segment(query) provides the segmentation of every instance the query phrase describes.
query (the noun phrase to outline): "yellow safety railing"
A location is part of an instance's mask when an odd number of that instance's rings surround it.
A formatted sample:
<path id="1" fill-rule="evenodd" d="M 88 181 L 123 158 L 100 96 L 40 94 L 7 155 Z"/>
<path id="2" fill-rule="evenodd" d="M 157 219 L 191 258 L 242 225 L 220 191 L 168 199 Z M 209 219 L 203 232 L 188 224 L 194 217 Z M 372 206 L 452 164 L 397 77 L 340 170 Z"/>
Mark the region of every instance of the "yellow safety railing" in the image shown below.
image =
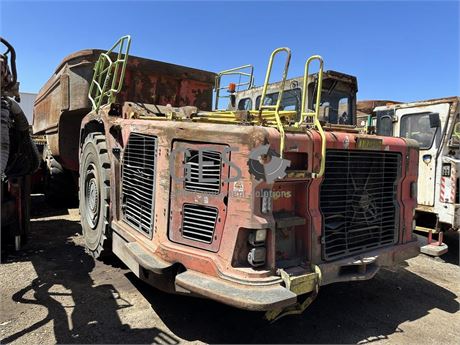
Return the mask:
<path id="1" fill-rule="evenodd" d="M 325 168 L 326 140 L 324 131 L 319 120 L 319 115 L 321 98 L 323 71 L 323 60 L 320 55 L 315 55 L 308 58 L 305 64 L 301 106 L 300 113 L 300 118 L 296 123 L 296 119 L 299 114 L 296 110 L 282 110 L 281 107 L 291 56 L 290 48 L 282 47 L 274 50 L 270 56 L 267 68 L 259 105 L 257 110 L 250 110 L 246 112 L 249 116 L 247 119 L 243 120 L 238 113 L 240 111 L 222 110 L 210 112 L 201 112 L 192 120 L 220 123 L 237 123 L 246 122 L 259 125 L 276 127 L 280 133 L 280 155 L 282 158 L 285 145 L 285 131 L 300 131 L 306 127 L 317 130 L 321 138 L 321 158 L 320 169 L 317 173 L 313 173 L 313 178 L 318 178 L 323 176 Z M 265 104 L 274 62 L 276 55 L 283 52 L 287 53 L 283 71 L 282 78 L 278 90 L 278 96 L 275 104 Z M 309 103 L 308 80 L 310 65 L 315 60 L 319 60 L 319 68 L 317 79 L 314 110 L 308 110 Z M 224 76 L 226 72 L 231 73 L 249 65 L 238 68 L 222 72 Z M 218 82 L 215 86 L 223 89 Z"/>
<path id="2" fill-rule="evenodd" d="M 122 37 L 105 53 L 101 53 L 94 67 L 94 74 L 89 88 L 88 97 L 92 105 L 92 109 L 97 112 L 102 105 L 114 102 L 116 96 L 121 90 L 125 74 L 131 40 L 131 36 L 127 35 Z M 113 62 L 112 59 L 115 56 L 116 58 Z"/>
<path id="3" fill-rule="evenodd" d="M 323 176 L 325 168 L 326 142 L 325 134 L 320 122 L 319 121 L 319 115 L 322 89 L 323 63 L 322 57 L 318 55 L 314 55 L 307 59 L 305 64 L 304 77 L 302 93 L 302 101 L 300 119 L 297 123 L 294 124 L 294 127 L 299 127 L 303 125 L 311 126 L 319 132 L 321 139 L 321 163 L 319 172 L 313 175 L 314 179 Z M 313 111 L 308 109 L 309 103 L 308 80 L 310 64 L 315 60 L 319 61 L 319 69 L 317 78 L 316 97 Z"/>
<path id="4" fill-rule="evenodd" d="M 274 50 L 271 55 L 268 63 L 262 94 L 260 100 L 259 108 L 257 110 L 258 115 L 261 122 L 275 122 L 276 126 L 280 133 L 280 155 L 282 158 L 283 154 L 285 141 L 285 133 L 283 124 L 280 117 L 280 107 L 284 91 L 285 82 L 287 77 L 291 56 L 291 50 L 286 47 L 281 47 Z M 277 100 L 275 105 L 265 105 L 264 102 L 266 97 L 272 71 L 274 60 L 277 54 L 282 52 L 286 52 L 286 58 Z"/>
<path id="5" fill-rule="evenodd" d="M 253 72 L 254 74 L 254 69 L 253 65 L 246 65 L 222 71 L 218 73 L 215 79 L 215 102 L 214 109 L 219 111 L 219 100 L 223 98 L 229 98 L 230 96 L 221 95 L 221 91 L 227 89 L 229 86 L 222 86 L 221 83 L 223 77 L 228 76 L 238 76 L 238 82 L 234 83 L 236 92 L 241 91 L 248 90 L 253 87 L 254 83 L 254 79 Z"/>

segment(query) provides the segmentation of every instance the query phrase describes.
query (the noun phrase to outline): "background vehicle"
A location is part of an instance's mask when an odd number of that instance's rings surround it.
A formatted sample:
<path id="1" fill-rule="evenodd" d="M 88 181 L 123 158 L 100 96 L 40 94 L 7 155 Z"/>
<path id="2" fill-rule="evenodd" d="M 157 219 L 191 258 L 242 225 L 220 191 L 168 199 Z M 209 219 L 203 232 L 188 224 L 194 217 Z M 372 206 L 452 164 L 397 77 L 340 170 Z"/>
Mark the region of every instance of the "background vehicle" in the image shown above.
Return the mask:
<path id="1" fill-rule="evenodd" d="M 305 75 L 312 60 L 320 60 L 321 68 L 316 80 L 318 87 L 312 94 L 300 93 L 300 111 L 280 109 L 290 58 L 290 49 L 278 48 L 271 57 L 261 98 L 267 96 L 273 58 L 284 51 L 286 62 L 277 102 L 268 105 L 264 102 L 257 110 L 223 110 L 209 111 L 192 106 L 172 107 L 132 101 L 122 88 L 130 86 L 123 74 L 128 59 L 129 35 L 98 59 L 89 91 L 92 109 L 81 121 L 79 191 L 83 233 L 88 252 L 97 257 L 112 251 L 140 278 L 166 291 L 206 297 L 243 309 L 268 311 L 267 318 L 272 319 L 291 313 L 300 313 L 312 302 L 320 286 L 335 282 L 371 279 L 382 266 L 389 266 L 418 254 L 420 248 L 412 234 L 412 217 L 416 196 L 410 193 L 417 177 L 418 151 L 414 140 L 362 135 L 351 126 L 327 124 L 325 132 L 318 120 L 320 107 L 314 112 L 307 109 L 320 102 L 322 86 L 322 58 L 316 57 L 307 61 Z M 195 70 L 197 78 L 208 80 L 209 72 Z M 178 80 L 188 93 L 193 93 L 189 82 Z M 211 105 L 211 94 L 207 88 L 205 105 Z M 230 103 L 235 103 L 234 87 L 230 87 Z M 275 176 L 266 172 L 274 165 Z M 43 103 L 53 103 L 44 96 Z M 216 88 L 221 84 L 218 74 Z"/>
<path id="2" fill-rule="evenodd" d="M 30 176 L 38 167 L 39 160 L 37 150 L 29 134 L 29 125 L 26 117 L 16 101 L 20 101 L 19 96 L 19 85 L 17 81 L 16 62 L 16 54 L 12 45 L 0 36 L 0 42 L 7 50 L 0 55 L 1 115 L 1 167 L 0 171 L 1 185 L 1 244 L 2 258 L 6 255 L 8 246 L 13 246 L 18 251 L 26 241 L 29 226 L 30 210 Z"/>
<path id="3" fill-rule="evenodd" d="M 357 119 L 357 126 L 362 127 L 367 127 L 372 126 L 374 131 L 376 127 L 376 119 L 374 115 L 374 109 L 379 106 L 390 106 L 394 104 L 398 104 L 402 102 L 387 100 L 361 100 L 357 102 L 357 111 L 356 115 Z"/>
<path id="4" fill-rule="evenodd" d="M 459 148 L 460 138 L 455 130 L 459 119 L 459 97 L 452 97 L 378 107 L 374 109 L 377 119 L 377 134 L 409 138 L 416 140 L 420 146 L 418 190 L 418 205 L 416 211 L 417 230 L 438 232 L 451 229 L 458 230 L 460 221 L 459 188 L 459 172 L 460 155 Z"/>

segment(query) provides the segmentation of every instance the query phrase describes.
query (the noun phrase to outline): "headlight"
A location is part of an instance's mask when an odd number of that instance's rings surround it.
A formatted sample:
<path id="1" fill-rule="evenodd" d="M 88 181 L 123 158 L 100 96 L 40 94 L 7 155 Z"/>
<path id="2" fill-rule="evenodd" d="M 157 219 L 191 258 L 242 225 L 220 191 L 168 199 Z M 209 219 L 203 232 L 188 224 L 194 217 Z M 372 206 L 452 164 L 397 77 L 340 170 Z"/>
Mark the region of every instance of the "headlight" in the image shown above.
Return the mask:
<path id="1" fill-rule="evenodd" d="M 259 230 L 252 231 L 249 235 L 248 240 L 251 245 L 255 246 L 259 246 L 264 244 L 266 239 L 267 234 L 267 230 L 263 229 Z"/>
<path id="2" fill-rule="evenodd" d="M 265 263 L 266 251 L 265 247 L 258 247 L 251 249 L 248 254 L 248 261 L 251 265 L 255 267 L 264 265 Z"/>

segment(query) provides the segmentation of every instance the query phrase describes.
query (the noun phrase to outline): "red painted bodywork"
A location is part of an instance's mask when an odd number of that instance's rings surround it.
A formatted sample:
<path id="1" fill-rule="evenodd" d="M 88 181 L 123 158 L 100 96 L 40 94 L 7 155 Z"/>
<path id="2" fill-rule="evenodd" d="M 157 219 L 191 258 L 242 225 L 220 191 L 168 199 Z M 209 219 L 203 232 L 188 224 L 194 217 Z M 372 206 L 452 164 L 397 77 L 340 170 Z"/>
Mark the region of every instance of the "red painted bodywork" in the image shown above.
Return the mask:
<path id="1" fill-rule="evenodd" d="M 322 219 L 319 204 L 319 190 L 322 179 L 286 178 L 271 185 L 264 184 L 254 180 L 247 170 L 248 155 L 252 148 L 268 142 L 275 151 L 279 146 L 279 132 L 274 128 L 228 124 L 198 123 L 190 121 L 157 121 L 128 118 L 127 113 L 121 118 L 110 118 L 102 116 L 108 134 L 112 126 L 122 126 L 122 140 L 115 140 L 111 135 L 107 134 L 109 153 L 114 148 L 120 148 L 122 153 L 131 132 L 138 132 L 157 136 L 159 141 L 155 198 L 154 233 L 152 239 L 133 229 L 123 221 L 120 211 L 120 165 L 122 160 L 112 156 L 112 187 L 111 203 L 113 219 L 112 226 L 125 240 L 138 242 L 150 254 L 171 263 L 179 263 L 189 270 L 229 281 L 237 281 L 267 285 L 280 283 L 280 278 L 276 274 L 275 255 L 275 221 L 272 214 L 264 215 L 260 212 L 260 198 L 254 197 L 256 191 L 265 188 L 291 190 L 293 196 L 291 200 L 274 201 L 274 210 L 285 209 L 294 210 L 297 215 L 306 218 L 306 224 L 296 228 L 296 238 L 305 253 L 304 263 L 318 265 L 325 264 L 321 254 Z M 204 144 L 208 147 L 214 145 L 219 151 L 225 146 L 238 147 L 238 152 L 232 152 L 231 161 L 242 168 L 243 175 L 240 183 L 245 193 L 239 197 L 232 193 L 235 184 L 229 183 L 223 187 L 224 193 L 229 193 L 227 206 L 223 203 L 221 197 L 210 198 L 206 201 L 195 192 L 186 192 L 180 185 L 171 181 L 169 170 L 169 155 L 174 145 L 185 145 L 192 149 Z M 398 242 L 394 248 L 412 241 L 412 221 L 416 200 L 410 197 L 410 186 L 417 178 L 418 148 L 401 138 L 381 137 L 382 143 L 381 149 L 402 153 L 401 179 L 398 184 L 398 201 L 400 208 L 400 234 Z M 216 231 L 218 241 L 210 246 L 178 240 L 182 205 L 188 202 L 219 207 L 221 220 Z M 303 133 L 286 133 L 285 155 L 291 159 L 304 162 L 310 172 L 319 171 L 321 153 L 320 136 L 316 131 L 308 130 Z M 240 250 L 244 250 L 244 245 L 238 242 L 239 234 L 249 229 L 269 229 L 267 241 L 267 264 L 260 268 L 254 268 L 237 259 Z M 356 138 L 367 136 L 358 133 L 336 132 L 326 132 L 327 148 L 343 149 L 356 150 Z M 89 114 L 82 125 L 99 117 Z M 334 276 L 324 281 L 335 281 Z M 396 260 L 396 249 L 392 258 Z M 176 197 L 176 190 L 182 190 Z"/>

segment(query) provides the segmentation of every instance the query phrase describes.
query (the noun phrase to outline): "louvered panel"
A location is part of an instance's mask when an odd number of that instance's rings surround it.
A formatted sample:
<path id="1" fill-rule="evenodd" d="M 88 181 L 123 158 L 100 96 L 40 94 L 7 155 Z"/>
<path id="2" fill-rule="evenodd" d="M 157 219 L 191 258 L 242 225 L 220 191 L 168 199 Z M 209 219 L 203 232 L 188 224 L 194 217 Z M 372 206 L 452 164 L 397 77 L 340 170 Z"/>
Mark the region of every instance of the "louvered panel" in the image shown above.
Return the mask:
<path id="1" fill-rule="evenodd" d="M 123 154 L 122 171 L 122 212 L 125 221 L 140 232 L 150 236 L 152 232 L 153 224 L 154 203 L 155 181 L 155 168 L 157 144 L 157 137 L 136 133 L 131 133 L 127 144 Z"/>
<path id="2" fill-rule="evenodd" d="M 218 212 L 216 208 L 192 204 L 185 204 L 183 207 L 182 232 L 182 236 L 185 238 L 204 243 L 211 243 L 213 239 Z"/>
<path id="3" fill-rule="evenodd" d="M 190 150 L 188 155 L 185 160 L 185 190 L 189 191 L 214 194 L 218 194 L 220 192 L 221 178 L 221 153 L 213 151 L 202 151 L 202 175 L 200 181 L 199 170 L 199 152 L 196 150 Z"/>
<path id="4" fill-rule="evenodd" d="M 323 254 L 326 260 L 334 259 L 363 252 L 371 249 L 393 244 L 397 237 L 398 222 L 397 191 L 397 181 L 400 175 L 401 157 L 399 153 L 383 151 L 361 151 L 327 150 L 326 157 L 326 168 L 323 182 L 320 189 L 320 206 L 323 217 Z"/>

